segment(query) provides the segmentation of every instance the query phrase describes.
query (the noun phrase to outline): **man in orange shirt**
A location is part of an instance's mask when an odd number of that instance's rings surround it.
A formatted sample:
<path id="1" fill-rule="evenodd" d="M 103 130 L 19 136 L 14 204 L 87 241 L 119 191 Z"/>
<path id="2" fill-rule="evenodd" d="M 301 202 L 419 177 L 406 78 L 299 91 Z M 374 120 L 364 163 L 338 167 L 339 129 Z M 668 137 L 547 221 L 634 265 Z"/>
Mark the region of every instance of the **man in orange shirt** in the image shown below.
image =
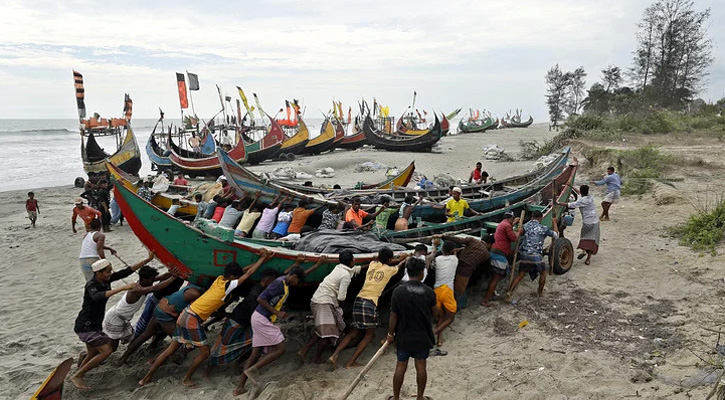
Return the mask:
<path id="1" fill-rule="evenodd" d="M 101 212 L 89 206 L 85 206 L 83 198 L 76 198 L 71 220 L 72 224 L 72 229 L 75 234 L 77 232 L 76 227 L 76 222 L 78 216 L 84 221 L 86 232 L 90 232 L 90 222 L 96 218 L 100 219 L 102 215 Z"/>
<path id="2" fill-rule="evenodd" d="M 375 212 L 371 214 L 365 211 L 360 208 L 361 204 L 361 200 L 358 198 L 354 198 L 352 202 L 352 206 L 347 212 L 345 216 L 345 222 L 350 222 L 358 229 L 364 228 L 366 226 L 371 224 L 380 213 L 387 208 L 383 205 Z M 365 217 L 370 217 L 370 221 L 366 224 L 362 224 Z"/>
<path id="3" fill-rule="evenodd" d="M 288 234 L 300 234 L 303 230 L 306 232 L 314 229 L 304 226 L 309 218 L 313 213 L 323 206 L 313 209 L 306 209 L 310 202 L 309 198 L 303 197 L 300 201 L 297 208 L 293 209 L 292 219 L 289 226 L 288 230 Z"/>

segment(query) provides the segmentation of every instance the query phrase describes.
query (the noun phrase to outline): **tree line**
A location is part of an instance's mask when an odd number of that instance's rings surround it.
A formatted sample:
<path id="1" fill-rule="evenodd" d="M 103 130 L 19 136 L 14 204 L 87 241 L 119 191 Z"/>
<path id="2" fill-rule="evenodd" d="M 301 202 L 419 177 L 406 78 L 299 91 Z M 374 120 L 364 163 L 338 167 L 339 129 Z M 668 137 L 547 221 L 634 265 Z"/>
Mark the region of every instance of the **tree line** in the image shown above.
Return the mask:
<path id="1" fill-rule="evenodd" d="M 709 8 L 702 11 L 695 10 L 693 0 L 658 0 L 644 10 L 635 35 L 637 43 L 631 66 L 624 72 L 619 66 L 611 65 L 603 70 L 600 82 L 594 83 L 585 94 L 585 79 L 587 75 L 583 67 L 570 71 L 563 71 L 558 64 L 547 71 L 545 78 L 547 86 L 546 100 L 553 127 L 566 116 L 583 112 L 597 114 L 619 114 L 637 110 L 656 108 L 682 109 L 693 101 L 695 96 L 704 86 L 713 60 L 712 52 L 713 42 L 708 36 L 707 27 L 711 12 Z M 625 79 L 628 85 L 624 87 Z"/>

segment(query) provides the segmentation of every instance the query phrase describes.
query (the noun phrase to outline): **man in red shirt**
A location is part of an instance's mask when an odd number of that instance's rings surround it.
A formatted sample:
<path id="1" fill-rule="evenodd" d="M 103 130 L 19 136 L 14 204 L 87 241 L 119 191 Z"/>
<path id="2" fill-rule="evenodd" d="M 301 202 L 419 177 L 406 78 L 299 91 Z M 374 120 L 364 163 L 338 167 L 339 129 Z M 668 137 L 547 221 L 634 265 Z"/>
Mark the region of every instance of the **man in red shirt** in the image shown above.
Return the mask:
<path id="1" fill-rule="evenodd" d="M 188 186 L 188 182 L 184 177 L 183 173 L 182 172 L 178 172 L 177 176 L 173 182 L 173 185 L 184 186 Z"/>
<path id="2" fill-rule="evenodd" d="M 477 161 L 475 169 L 471 173 L 469 177 L 469 183 L 475 182 L 477 184 L 486 183 L 489 175 L 486 171 L 482 171 L 482 163 Z"/>
<path id="3" fill-rule="evenodd" d="M 86 232 L 90 232 L 90 222 L 96 218 L 100 219 L 102 215 L 101 212 L 84 204 L 84 200 L 81 198 L 77 198 L 75 201 L 75 208 L 74 206 L 71 220 L 72 224 L 72 231 L 76 234 L 76 222 L 78 216 L 84 221 Z"/>
<path id="4" fill-rule="evenodd" d="M 494 243 L 491 248 L 491 256 L 490 254 L 491 265 L 494 272 L 488 287 L 487 292 L 481 304 L 486 307 L 490 306 L 489 301 L 492 296 L 499 281 L 509 273 L 509 267 L 512 262 L 512 243 L 516 243 L 521 233 L 521 229 L 515 233 L 512 226 L 519 222 L 519 218 L 515 218 L 513 211 L 505 211 L 504 218 L 499 224 L 494 234 Z"/>
<path id="5" fill-rule="evenodd" d="M 31 222 L 31 226 L 34 228 L 36 223 L 37 217 L 40 212 L 40 208 L 37 200 L 34 196 L 34 192 L 28 192 L 28 198 L 26 201 L 26 210 L 29 218 Z"/>

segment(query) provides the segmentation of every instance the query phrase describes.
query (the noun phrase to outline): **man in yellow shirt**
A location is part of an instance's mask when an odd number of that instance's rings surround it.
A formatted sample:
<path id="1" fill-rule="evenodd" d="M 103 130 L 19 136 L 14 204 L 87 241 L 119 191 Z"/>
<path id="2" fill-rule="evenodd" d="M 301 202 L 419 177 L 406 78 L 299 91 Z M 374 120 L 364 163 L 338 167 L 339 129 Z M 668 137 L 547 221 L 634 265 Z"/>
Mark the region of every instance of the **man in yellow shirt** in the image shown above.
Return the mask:
<path id="1" fill-rule="evenodd" d="M 460 187 L 455 187 L 451 190 L 452 194 L 452 198 L 446 202 L 446 212 L 447 222 L 453 222 L 465 216 L 466 211 L 474 215 L 480 215 L 476 211 L 472 210 L 466 200 L 461 198 L 462 190 Z"/>
<path id="2" fill-rule="evenodd" d="M 392 277 L 396 275 L 404 264 L 407 254 L 402 259 L 395 267 L 387 264 L 393 261 L 394 254 L 389 248 L 382 248 L 378 254 L 378 260 L 370 263 L 364 284 L 353 304 L 353 320 L 351 332 L 343 337 L 332 356 L 327 361 L 336 369 L 339 353 L 358 337 L 364 329 L 365 335 L 358 345 L 353 355 L 347 364 L 346 368 L 358 366 L 355 362 L 372 340 L 378 324 L 378 314 L 377 305 L 379 297 Z"/>
<path id="3" fill-rule="evenodd" d="M 157 369 L 183 345 L 197 347 L 200 351 L 199 355 L 194 359 L 182 381 L 185 386 L 196 387 L 192 379 L 193 374 L 210 353 L 210 343 L 207 339 L 202 323 L 212 314 L 224 305 L 226 297 L 236 288 L 253 275 L 262 264 L 272 258 L 274 254 L 263 248 L 260 252 L 260 257 L 255 263 L 243 268 L 234 262 L 227 265 L 222 276 L 217 277 L 207 291 L 181 312 L 177 320 L 176 332 L 172 342 L 156 359 L 148 372 L 138 384 L 143 386 L 149 383 Z"/>

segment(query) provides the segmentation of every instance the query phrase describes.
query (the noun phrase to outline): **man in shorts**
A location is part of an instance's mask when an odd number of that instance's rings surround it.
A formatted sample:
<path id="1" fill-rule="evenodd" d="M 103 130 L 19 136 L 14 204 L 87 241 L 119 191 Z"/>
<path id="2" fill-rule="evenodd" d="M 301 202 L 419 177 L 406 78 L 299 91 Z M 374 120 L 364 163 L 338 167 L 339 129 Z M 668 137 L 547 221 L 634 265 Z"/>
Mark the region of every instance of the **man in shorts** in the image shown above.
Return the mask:
<path id="1" fill-rule="evenodd" d="M 601 204 L 603 209 L 600 218 L 603 221 L 609 221 L 609 210 L 612 204 L 618 202 L 620 195 L 620 190 L 622 182 L 618 174 L 616 174 L 613 166 L 607 167 L 607 175 L 602 179 L 598 181 L 592 181 L 596 186 L 606 185 L 607 192 Z"/>

